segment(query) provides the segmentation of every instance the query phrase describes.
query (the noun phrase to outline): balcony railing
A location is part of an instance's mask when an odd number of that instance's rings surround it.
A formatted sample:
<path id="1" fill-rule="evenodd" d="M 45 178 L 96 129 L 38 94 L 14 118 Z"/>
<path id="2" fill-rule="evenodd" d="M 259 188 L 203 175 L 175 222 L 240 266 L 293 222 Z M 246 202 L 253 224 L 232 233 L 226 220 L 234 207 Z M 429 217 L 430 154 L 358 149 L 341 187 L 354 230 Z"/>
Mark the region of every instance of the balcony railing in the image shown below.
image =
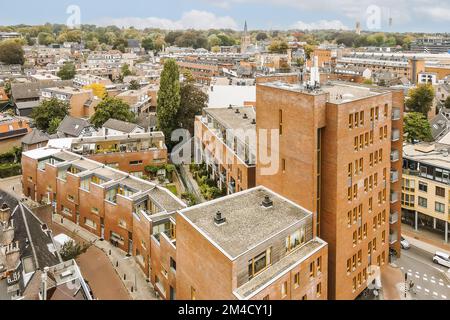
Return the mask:
<path id="1" fill-rule="evenodd" d="M 397 242 L 398 240 L 398 236 L 396 232 L 395 232 L 391 234 L 390 234 L 389 238 L 389 242 L 391 245 Z"/>
<path id="2" fill-rule="evenodd" d="M 403 169 L 403 173 L 404 175 L 419 176 L 420 174 L 421 173 L 417 170 L 405 169 Z"/>
<path id="3" fill-rule="evenodd" d="M 390 197 L 390 203 L 392 204 L 397 202 L 398 200 L 398 193 L 396 192 L 391 192 Z"/>
<path id="4" fill-rule="evenodd" d="M 395 120 L 400 120 L 401 116 L 401 112 L 399 108 L 393 108 L 392 113 L 392 120 L 397 121 Z"/>
<path id="5" fill-rule="evenodd" d="M 400 138 L 400 131 L 397 129 L 393 130 L 392 133 L 391 138 L 392 142 L 398 141 Z"/>
<path id="6" fill-rule="evenodd" d="M 395 213 L 391 213 L 389 218 L 389 222 L 390 224 L 394 224 L 398 222 L 398 212 L 393 212 Z"/>
<path id="7" fill-rule="evenodd" d="M 391 161 L 391 162 L 395 162 L 399 160 L 399 151 L 397 150 L 393 150 L 391 153 L 390 157 Z"/>
<path id="8" fill-rule="evenodd" d="M 390 173 L 391 183 L 394 183 L 398 181 L 399 177 L 398 171 L 394 170 L 396 171 L 391 171 Z"/>

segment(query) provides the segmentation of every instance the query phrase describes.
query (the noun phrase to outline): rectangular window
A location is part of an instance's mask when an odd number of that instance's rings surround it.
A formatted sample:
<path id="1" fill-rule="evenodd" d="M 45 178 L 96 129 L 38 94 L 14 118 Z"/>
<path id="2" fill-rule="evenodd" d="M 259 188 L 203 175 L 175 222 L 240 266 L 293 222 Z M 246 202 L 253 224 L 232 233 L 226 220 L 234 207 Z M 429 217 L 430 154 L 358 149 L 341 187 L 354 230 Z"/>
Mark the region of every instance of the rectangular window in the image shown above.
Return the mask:
<path id="1" fill-rule="evenodd" d="M 281 294 L 282 298 L 285 298 L 287 295 L 287 282 L 283 282 L 281 288 Z"/>
<path id="2" fill-rule="evenodd" d="M 134 166 L 138 165 L 142 165 L 143 163 L 143 161 L 141 160 L 138 160 L 134 161 L 130 161 L 129 164 L 130 165 Z"/>
<path id="3" fill-rule="evenodd" d="M 196 300 L 196 289 L 192 287 L 191 288 L 191 300 Z"/>
<path id="4" fill-rule="evenodd" d="M 441 187 L 437 186 L 436 187 L 436 196 L 443 197 L 445 197 L 445 189 Z"/>
<path id="5" fill-rule="evenodd" d="M 353 115 L 351 114 L 349 114 L 348 123 L 349 129 L 352 129 L 353 127 Z"/>
<path id="6" fill-rule="evenodd" d="M 364 126 L 364 111 L 360 111 L 359 116 L 360 122 L 360 126 Z"/>
<path id="7" fill-rule="evenodd" d="M 319 284 L 317 284 L 316 292 L 316 296 L 319 298 L 321 296 L 322 292 L 322 287 L 320 282 Z"/>
<path id="8" fill-rule="evenodd" d="M 250 280 L 252 278 L 261 272 L 267 267 L 271 264 L 271 248 L 267 249 L 267 250 L 249 261 L 248 266 L 248 272 Z"/>
<path id="9" fill-rule="evenodd" d="M 348 259 L 347 262 L 347 273 L 350 274 L 351 272 L 351 259 Z"/>
<path id="10" fill-rule="evenodd" d="M 428 187 L 427 183 L 426 183 L 419 181 L 419 190 L 423 192 L 427 192 L 428 188 Z"/>
<path id="11" fill-rule="evenodd" d="M 439 202 L 435 202 L 435 211 L 439 213 L 445 213 L 445 204 Z"/>
<path id="12" fill-rule="evenodd" d="M 418 199 L 418 205 L 424 208 L 427 208 L 427 199 L 419 196 Z"/>
<path id="13" fill-rule="evenodd" d="M 283 112 L 280 108 L 279 113 L 279 135 L 282 135 L 283 133 Z"/>
<path id="14" fill-rule="evenodd" d="M 315 262 L 311 262 L 309 268 L 309 276 L 310 278 L 314 278 L 316 275 L 316 273 Z"/>
<path id="15" fill-rule="evenodd" d="M 319 257 L 317 260 L 317 265 L 316 270 L 317 268 L 317 274 L 320 274 L 322 271 L 322 257 Z"/>
<path id="16" fill-rule="evenodd" d="M 294 285 L 296 288 L 300 286 L 300 274 L 298 271 L 294 276 Z"/>

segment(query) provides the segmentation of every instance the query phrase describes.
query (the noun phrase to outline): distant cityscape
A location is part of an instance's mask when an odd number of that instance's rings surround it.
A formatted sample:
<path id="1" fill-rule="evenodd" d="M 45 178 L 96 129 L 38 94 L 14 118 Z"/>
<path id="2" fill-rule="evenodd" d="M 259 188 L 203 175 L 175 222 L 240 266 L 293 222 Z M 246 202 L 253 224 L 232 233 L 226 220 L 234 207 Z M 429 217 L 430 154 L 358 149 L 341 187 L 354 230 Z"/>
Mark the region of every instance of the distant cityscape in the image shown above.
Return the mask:
<path id="1" fill-rule="evenodd" d="M 450 160 L 450 34 L 398 33 L 366 30 L 358 20 L 353 30 L 253 30 L 249 18 L 240 29 L 180 30 L 144 29 L 81 25 L 75 28 L 60 24 L 0 26 L 0 300 L 334 300 L 448 300 L 450 296 Z"/>

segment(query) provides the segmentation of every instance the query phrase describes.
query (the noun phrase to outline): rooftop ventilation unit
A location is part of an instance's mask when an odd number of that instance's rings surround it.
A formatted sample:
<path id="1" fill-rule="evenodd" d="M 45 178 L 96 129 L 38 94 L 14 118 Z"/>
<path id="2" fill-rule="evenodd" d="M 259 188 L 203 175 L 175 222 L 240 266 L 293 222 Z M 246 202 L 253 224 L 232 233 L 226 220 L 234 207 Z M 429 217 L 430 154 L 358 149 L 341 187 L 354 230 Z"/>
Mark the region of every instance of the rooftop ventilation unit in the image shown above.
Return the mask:
<path id="1" fill-rule="evenodd" d="M 240 113 L 239 109 L 236 109 L 235 113 L 238 114 Z"/>
<path id="2" fill-rule="evenodd" d="M 253 119 L 251 123 L 252 125 L 256 125 L 256 119 Z"/>
<path id="3" fill-rule="evenodd" d="M 262 206 L 265 208 L 269 208 L 273 207 L 273 201 L 270 199 L 269 195 L 266 195 L 262 203 Z"/>
<path id="4" fill-rule="evenodd" d="M 248 117 L 246 113 L 245 113 L 243 117 L 243 119 L 248 119 Z"/>
<path id="5" fill-rule="evenodd" d="M 226 222 L 226 218 L 222 217 L 222 213 L 219 211 L 218 210 L 214 218 L 214 221 L 216 225 L 221 225 L 225 223 Z"/>

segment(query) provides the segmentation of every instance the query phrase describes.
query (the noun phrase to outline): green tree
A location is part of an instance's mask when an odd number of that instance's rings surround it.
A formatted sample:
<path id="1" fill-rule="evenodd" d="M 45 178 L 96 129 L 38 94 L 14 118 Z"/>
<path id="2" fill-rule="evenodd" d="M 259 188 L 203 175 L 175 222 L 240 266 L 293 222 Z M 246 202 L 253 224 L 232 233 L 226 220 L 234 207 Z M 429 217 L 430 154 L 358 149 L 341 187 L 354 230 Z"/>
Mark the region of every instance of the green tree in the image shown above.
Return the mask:
<path id="1" fill-rule="evenodd" d="M 61 78 L 63 80 L 70 80 L 74 78 L 76 74 L 76 68 L 74 64 L 70 62 L 66 62 L 66 64 L 65 62 L 59 71 L 58 70 L 57 76 Z"/>
<path id="2" fill-rule="evenodd" d="M 140 88 L 140 86 L 138 82 L 139 81 L 133 80 L 131 81 L 130 82 L 128 89 L 131 90 L 139 90 Z"/>
<path id="3" fill-rule="evenodd" d="M 432 139 L 431 128 L 426 116 L 419 112 L 411 112 L 406 115 L 404 119 L 404 133 L 406 134 L 408 142 L 412 143 L 416 141 L 431 141 Z"/>
<path id="4" fill-rule="evenodd" d="M 288 48 L 288 44 L 286 42 L 277 40 L 272 42 L 268 49 L 270 51 L 268 52 L 275 53 L 284 54 L 286 53 Z"/>
<path id="5" fill-rule="evenodd" d="M 406 106 L 409 111 L 416 112 L 420 112 L 426 116 L 430 110 L 435 96 L 435 92 L 431 84 L 424 84 L 418 86 L 410 91 L 406 100 Z"/>
<path id="6" fill-rule="evenodd" d="M 110 118 L 123 121 L 130 122 L 135 122 L 135 116 L 130 110 L 129 105 L 125 102 L 117 98 L 111 97 L 107 97 L 95 107 L 95 112 L 90 121 L 94 126 L 98 128 L 102 127 L 105 122 Z"/>
<path id="7" fill-rule="evenodd" d="M 52 130 L 54 127 L 56 119 L 57 120 L 61 121 L 65 116 L 69 114 L 69 103 L 60 101 L 54 98 L 42 101 L 39 106 L 33 109 L 31 116 L 34 120 L 36 127 L 41 130 L 48 132 L 52 124 Z"/>
<path id="8" fill-rule="evenodd" d="M 189 82 L 182 85 L 180 90 L 181 102 L 179 110 L 177 116 L 178 122 L 181 128 L 187 129 L 193 136 L 194 133 L 194 128 L 195 116 L 201 115 L 203 108 L 207 108 L 208 99 L 208 95 L 192 83 Z"/>
<path id="9" fill-rule="evenodd" d="M 21 45 L 18 42 L 10 40 L 11 41 L 6 41 L 0 42 L 0 62 L 7 64 L 17 64 L 22 65 L 25 63 L 24 52 Z"/>
<path id="10" fill-rule="evenodd" d="M 124 64 L 121 68 L 121 73 L 122 77 L 126 77 L 132 75 L 132 73 L 128 64 Z"/>
<path id="11" fill-rule="evenodd" d="M 84 253 L 91 247 L 92 243 L 82 243 L 82 244 L 74 242 L 73 240 L 70 240 L 63 245 L 60 251 L 60 254 L 63 261 L 69 261 L 75 259 L 79 256 Z"/>
<path id="12" fill-rule="evenodd" d="M 268 35 L 264 32 L 259 32 L 256 37 L 256 40 L 259 41 L 263 41 L 268 39 Z"/>
<path id="13" fill-rule="evenodd" d="M 179 80 L 180 76 L 178 66 L 175 60 L 169 59 L 164 63 L 164 67 L 161 74 L 160 87 L 158 94 L 157 107 L 157 118 L 158 128 L 165 134 L 166 144 L 171 151 L 173 145 L 171 141 L 171 135 L 174 130 L 178 128 L 177 115 L 179 111 L 181 99 L 180 94 L 180 84 Z"/>
<path id="14" fill-rule="evenodd" d="M 448 109 L 450 109 L 450 96 L 448 96 L 444 102 L 444 107 Z"/>
<path id="15" fill-rule="evenodd" d="M 148 37 L 149 38 L 145 38 L 142 42 L 142 44 L 141 44 L 143 48 L 147 51 L 155 50 L 154 49 L 154 43 L 152 38 Z"/>
<path id="16" fill-rule="evenodd" d="M 57 132 L 57 128 L 58 128 L 62 120 L 63 119 L 58 118 L 54 118 L 50 120 L 49 127 L 47 131 L 47 133 L 51 134 L 55 134 Z"/>
<path id="17" fill-rule="evenodd" d="M 45 46 L 49 45 L 55 42 L 56 41 L 53 35 L 49 33 L 44 32 L 40 32 L 38 36 L 38 43 Z"/>

